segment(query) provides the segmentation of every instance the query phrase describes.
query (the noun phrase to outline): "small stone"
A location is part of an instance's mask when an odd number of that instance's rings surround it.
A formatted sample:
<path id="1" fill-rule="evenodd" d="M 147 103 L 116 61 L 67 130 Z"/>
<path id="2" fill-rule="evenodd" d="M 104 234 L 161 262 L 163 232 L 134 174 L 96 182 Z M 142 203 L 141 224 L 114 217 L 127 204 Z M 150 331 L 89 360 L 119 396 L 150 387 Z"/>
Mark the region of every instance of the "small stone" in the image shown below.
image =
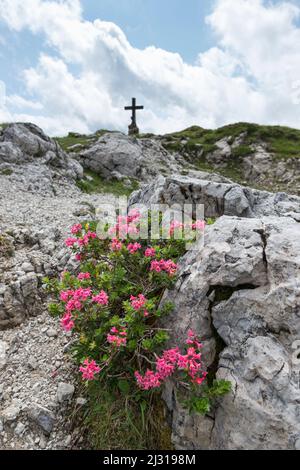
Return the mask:
<path id="1" fill-rule="evenodd" d="M 16 427 L 14 431 L 17 436 L 21 436 L 25 430 L 26 426 L 21 422 L 19 422 Z"/>
<path id="2" fill-rule="evenodd" d="M 46 333 L 48 337 L 57 337 L 57 331 L 53 328 L 49 328 Z"/>
<path id="3" fill-rule="evenodd" d="M 87 400 L 83 397 L 78 397 L 76 400 L 76 405 L 83 406 L 87 403 Z"/>
<path id="4" fill-rule="evenodd" d="M 74 387 L 72 384 L 62 382 L 58 384 L 57 395 L 57 399 L 59 403 L 62 403 L 66 401 L 70 401 L 71 400 L 74 393 L 75 388 Z"/>
<path id="5" fill-rule="evenodd" d="M 4 428 L 3 423 L 3 422 L 0 418 L 0 433 L 2 433 Z"/>
<path id="6" fill-rule="evenodd" d="M 34 358 L 29 358 L 28 361 L 28 365 L 29 369 L 34 370 L 37 368 L 38 364 L 36 359 Z"/>
<path id="7" fill-rule="evenodd" d="M 10 405 L 2 411 L 1 415 L 3 419 L 4 422 L 11 421 L 11 422 L 16 420 L 21 410 L 21 404 L 19 400 L 13 400 L 11 404 L 12 405 Z"/>
<path id="8" fill-rule="evenodd" d="M 0 370 L 4 368 L 7 363 L 7 357 L 6 352 L 8 349 L 8 344 L 4 341 L 0 340 Z"/>
<path id="9" fill-rule="evenodd" d="M 300 450 L 300 438 L 298 438 L 295 443 L 295 450 Z"/>
<path id="10" fill-rule="evenodd" d="M 34 270 L 33 266 L 30 263 L 26 262 L 22 264 L 21 269 L 25 272 L 33 272 Z"/>
<path id="11" fill-rule="evenodd" d="M 64 445 L 67 447 L 70 445 L 72 437 L 71 435 L 68 435 L 65 440 Z"/>
<path id="12" fill-rule="evenodd" d="M 53 428 L 55 420 L 55 417 L 51 411 L 41 405 L 35 404 L 29 409 L 28 415 L 42 430 L 46 435 L 50 434 Z"/>

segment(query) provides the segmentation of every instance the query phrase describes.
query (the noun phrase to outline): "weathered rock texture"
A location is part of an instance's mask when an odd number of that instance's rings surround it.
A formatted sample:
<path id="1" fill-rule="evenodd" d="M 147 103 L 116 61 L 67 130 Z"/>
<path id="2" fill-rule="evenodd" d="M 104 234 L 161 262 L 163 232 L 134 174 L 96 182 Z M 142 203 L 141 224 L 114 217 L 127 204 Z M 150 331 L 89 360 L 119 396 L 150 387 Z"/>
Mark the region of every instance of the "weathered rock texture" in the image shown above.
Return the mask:
<path id="1" fill-rule="evenodd" d="M 83 166 L 96 172 L 107 178 L 120 177 L 125 176 L 148 182 L 151 177 L 161 174 L 168 174 L 172 172 L 178 172 L 184 163 L 183 158 L 179 161 L 160 145 L 160 143 L 149 139 L 141 140 L 134 138 L 129 138 L 123 134 L 119 133 L 107 133 L 88 149 L 78 154 L 81 162 Z"/>
<path id="2" fill-rule="evenodd" d="M 173 441 L 177 449 L 298 449 L 300 441 L 300 411 L 299 366 L 295 361 L 294 342 L 300 338 L 300 226 L 298 222 L 300 213 L 300 198 L 255 191 L 235 185 L 219 184 L 180 177 L 160 179 L 149 187 L 134 194 L 130 202 L 155 203 L 193 202 L 205 204 L 206 215 L 219 217 L 215 224 L 206 228 L 203 247 L 190 251 L 181 259 L 179 278 L 175 289 L 166 293 L 163 300 L 173 302 L 175 307 L 167 321 L 172 324 L 173 340 L 176 345 L 185 339 L 189 328 L 194 328 L 204 343 L 204 361 L 213 375 L 232 381 L 232 392 L 218 403 L 208 416 L 191 415 L 181 406 L 175 384 L 170 380 L 163 393 L 169 410 Z"/>
<path id="3" fill-rule="evenodd" d="M 25 124 L 19 124 L 11 124 L 0 130 L 0 174 L 10 174 L 12 180 L 22 184 L 24 190 L 35 192 L 47 193 L 55 193 L 58 186 L 62 185 L 67 181 L 72 181 L 82 177 L 83 171 L 81 165 L 66 154 L 55 141 L 46 136 L 41 129 L 31 123 Z"/>
<path id="4" fill-rule="evenodd" d="M 182 173 L 190 175 L 188 176 L 204 177 L 210 180 L 227 182 L 225 181 L 231 181 L 224 177 L 216 174 L 199 171 L 191 164 L 187 163 L 185 159 L 178 154 L 174 154 L 170 153 L 163 147 L 158 139 L 138 139 L 134 137 L 129 137 L 121 133 L 113 132 L 115 133 L 106 133 L 93 143 L 87 149 L 72 155 L 78 159 L 84 168 L 92 170 L 105 178 L 122 180 L 130 178 L 137 180 L 141 183 L 149 183 L 155 177 L 159 175 L 170 175 L 174 173 Z"/>
<path id="5" fill-rule="evenodd" d="M 204 449 L 293 449 L 299 445 L 300 432 L 299 410 L 299 371 L 293 363 L 293 342 L 300 338 L 300 227 L 294 220 L 277 218 L 244 219 L 221 217 L 214 226 L 208 228 L 205 237 L 205 246 L 202 251 L 189 253 L 182 261 L 180 277 L 176 289 L 165 296 L 176 305 L 171 320 L 177 338 L 184 338 L 189 327 L 194 328 L 205 342 L 204 357 L 209 368 L 217 361 L 217 378 L 224 378 L 231 381 L 233 389 L 231 394 L 220 401 L 209 417 L 190 416 L 177 401 L 174 384 L 169 383 L 165 391 L 165 398 L 172 415 L 173 440 L 177 448 Z M 217 351 L 222 343 L 222 351 Z"/>
<path id="6" fill-rule="evenodd" d="M 204 204 L 205 213 L 205 217 L 218 217 L 225 215 L 245 217 L 268 216 L 292 217 L 296 220 L 300 221 L 300 197 L 289 195 L 285 193 L 271 193 L 248 188 L 231 182 L 226 183 L 215 180 L 199 179 L 199 177 L 194 177 L 179 175 L 174 175 L 169 177 L 162 177 L 158 178 L 151 184 L 133 193 L 130 199 L 130 205 L 138 203 L 147 205 L 152 204 L 166 204 L 171 206 L 173 204 Z"/>
<path id="7" fill-rule="evenodd" d="M 75 184 L 75 179 L 82 171 L 81 165 L 65 154 L 56 143 L 44 135 L 41 130 L 29 124 L 12 124 L 0 132 L 0 449 L 59 449 L 72 447 L 74 443 L 67 417 L 68 406 L 75 403 L 76 395 L 73 384 L 74 375 L 73 366 L 67 355 L 71 339 L 61 331 L 58 319 L 52 319 L 47 311 L 46 299 L 42 280 L 44 276 L 56 276 L 64 269 L 78 269 L 72 255 L 64 244 L 64 240 L 73 224 L 93 217 L 94 211 L 104 203 L 114 202 L 114 195 L 83 194 Z"/>

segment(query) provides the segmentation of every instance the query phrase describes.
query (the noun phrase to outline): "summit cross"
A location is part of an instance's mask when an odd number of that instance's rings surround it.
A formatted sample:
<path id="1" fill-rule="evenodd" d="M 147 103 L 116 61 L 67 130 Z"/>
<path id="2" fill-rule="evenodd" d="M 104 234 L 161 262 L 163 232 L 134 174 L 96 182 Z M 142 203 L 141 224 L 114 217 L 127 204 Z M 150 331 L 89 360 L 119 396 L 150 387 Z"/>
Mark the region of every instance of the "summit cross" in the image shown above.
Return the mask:
<path id="1" fill-rule="evenodd" d="M 132 110 L 131 123 L 128 127 L 128 134 L 130 135 L 134 135 L 139 134 L 139 128 L 137 127 L 136 118 L 136 110 L 140 110 L 144 109 L 144 106 L 137 106 L 136 103 L 136 98 L 132 98 L 132 104 L 131 106 L 127 106 L 123 109 L 128 110 Z"/>

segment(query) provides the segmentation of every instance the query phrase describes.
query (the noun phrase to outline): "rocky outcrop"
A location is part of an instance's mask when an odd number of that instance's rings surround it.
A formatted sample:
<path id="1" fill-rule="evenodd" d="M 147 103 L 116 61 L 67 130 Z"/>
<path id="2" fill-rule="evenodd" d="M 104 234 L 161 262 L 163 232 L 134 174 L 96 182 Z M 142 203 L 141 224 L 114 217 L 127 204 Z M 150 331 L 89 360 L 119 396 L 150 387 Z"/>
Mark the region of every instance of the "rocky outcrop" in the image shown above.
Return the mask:
<path id="1" fill-rule="evenodd" d="M 158 178 L 152 183 L 133 193 L 130 199 L 130 206 L 137 203 L 146 205 L 157 204 L 166 204 L 170 206 L 174 204 L 204 204 L 205 217 L 218 217 L 225 215 L 244 217 L 270 216 L 291 217 L 300 222 L 300 197 L 289 195 L 285 193 L 272 193 L 256 190 L 233 183 L 227 183 L 193 177 L 180 175 L 174 175 L 166 178 L 162 177 Z"/>
<path id="2" fill-rule="evenodd" d="M 298 222 L 300 213 L 300 198 L 255 191 L 236 185 L 228 185 L 190 179 L 177 176 L 158 180 L 151 186 L 134 194 L 130 202 L 155 203 L 193 202 L 205 204 L 206 215 L 219 217 L 214 224 L 206 228 L 203 246 L 189 251 L 180 261 L 179 279 L 174 289 L 165 293 L 163 302 L 170 301 L 174 304 L 174 311 L 166 321 L 172 324 L 173 334 L 170 345 L 185 340 L 188 329 L 192 328 L 198 333 L 204 344 L 203 355 L 211 380 L 215 377 L 230 380 L 232 384 L 232 392 L 217 403 L 208 416 L 192 415 L 183 408 L 175 383 L 169 381 L 164 391 L 164 396 L 169 412 L 173 443 L 177 449 L 300 449 L 299 402 L 300 398 L 299 381 L 300 368 L 295 356 L 295 346 L 300 337 L 300 226 Z M 227 196 L 232 193 L 229 207 Z"/>
<path id="3" fill-rule="evenodd" d="M 48 193 L 56 193 L 57 187 L 67 182 L 75 180 L 82 177 L 83 173 L 81 165 L 75 160 L 66 154 L 54 140 L 45 135 L 41 129 L 31 123 L 8 124 L 4 129 L 0 129 L 0 173 L 9 176 L 11 181 L 20 183 L 25 191 L 39 192 L 43 194 Z"/>
<path id="4" fill-rule="evenodd" d="M 136 179 L 140 181 L 147 182 L 159 174 L 170 174 L 173 172 L 178 172 L 188 165 L 180 156 L 174 156 L 164 149 L 158 141 L 151 139 L 138 139 L 126 136 L 120 133 L 108 133 L 101 137 L 85 151 L 78 153 L 79 159 L 83 166 L 92 170 L 106 178 L 114 178 L 121 179 L 127 177 Z"/>
<path id="5" fill-rule="evenodd" d="M 175 307 L 171 319 L 176 338 L 184 338 L 188 328 L 193 327 L 204 341 L 204 358 L 210 371 L 216 372 L 216 377 L 230 380 L 233 388 L 230 395 L 221 400 L 208 417 L 190 416 L 182 407 L 177 399 L 175 385 L 170 382 L 165 391 L 165 398 L 171 414 L 173 440 L 177 448 L 187 449 L 298 449 L 300 440 L 299 405 L 300 394 L 299 385 L 299 365 L 293 362 L 293 345 L 300 335 L 300 225 L 289 218 L 242 219 L 223 216 L 206 231 L 204 249 L 197 252 L 191 252 L 182 259 L 179 280 L 175 290 L 166 294 L 165 300 L 174 301 Z"/>

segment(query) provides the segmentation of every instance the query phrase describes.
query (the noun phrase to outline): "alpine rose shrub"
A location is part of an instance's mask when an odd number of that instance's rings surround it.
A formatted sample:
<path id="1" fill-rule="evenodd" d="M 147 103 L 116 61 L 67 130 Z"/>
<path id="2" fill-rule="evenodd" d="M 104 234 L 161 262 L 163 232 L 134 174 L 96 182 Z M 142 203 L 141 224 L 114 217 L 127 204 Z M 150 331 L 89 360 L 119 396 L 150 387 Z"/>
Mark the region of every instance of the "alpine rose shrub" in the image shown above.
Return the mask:
<path id="1" fill-rule="evenodd" d="M 44 279 L 46 284 L 57 300 L 49 306 L 50 312 L 59 316 L 62 330 L 74 334 L 74 356 L 83 381 L 88 384 L 104 381 L 112 388 L 131 395 L 136 400 L 143 400 L 142 395 L 160 390 L 165 381 L 170 378 L 176 382 L 179 390 L 184 389 L 185 403 L 190 409 L 202 413 L 209 411 L 211 400 L 230 391 L 230 382 L 210 380 L 201 353 L 202 345 L 193 331 L 188 332 L 185 344 L 166 348 L 165 344 L 170 338 L 170 330 L 162 327 L 160 320 L 172 311 L 172 305 L 165 302 L 162 306 L 160 302 L 165 288 L 171 289 L 175 282 L 178 268 L 177 259 L 185 253 L 185 240 L 175 239 L 175 230 L 185 228 L 181 223 L 173 222 L 170 229 L 170 240 L 159 239 L 154 246 L 147 240 L 138 239 L 140 215 L 138 210 L 133 210 L 126 216 L 119 216 L 114 226 L 106 226 L 106 230 L 110 237 L 97 238 L 95 222 L 74 225 L 71 229 L 71 236 L 64 241 L 71 250 L 78 265 L 77 273 L 62 272 L 59 280 Z M 204 221 L 196 221 L 188 227 L 191 231 L 204 230 Z M 134 240 L 130 239 L 130 234 L 134 234 Z"/>

